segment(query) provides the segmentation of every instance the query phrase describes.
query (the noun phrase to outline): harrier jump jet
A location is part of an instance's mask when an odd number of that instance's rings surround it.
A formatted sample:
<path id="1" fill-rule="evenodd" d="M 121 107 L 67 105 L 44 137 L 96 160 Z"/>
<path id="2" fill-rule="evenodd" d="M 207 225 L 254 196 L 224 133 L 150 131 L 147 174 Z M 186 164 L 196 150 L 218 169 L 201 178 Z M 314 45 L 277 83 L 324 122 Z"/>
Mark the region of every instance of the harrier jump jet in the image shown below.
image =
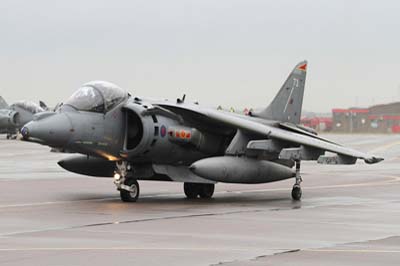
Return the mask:
<path id="1" fill-rule="evenodd" d="M 251 184 L 272 182 L 293 178 L 294 184 L 291 195 L 294 200 L 299 200 L 302 194 L 300 168 L 301 160 L 315 160 L 322 164 L 354 164 L 359 158 L 370 164 L 379 162 L 384 159 L 345 147 L 321 137 L 311 129 L 299 126 L 307 68 L 307 61 L 302 61 L 295 67 L 269 106 L 258 112 L 243 115 L 204 107 L 196 103 L 188 103 L 184 97 L 175 101 L 149 99 L 131 95 L 115 85 L 107 82 L 91 82 L 84 85 L 73 94 L 56 112 L 39 114 L 20 131 L 25 140 L 80 154 L 60 161 L 59 165 L 69 171 L 90 176 L 105 177 L 112 177 L 123 201 L 134 202 L 139 198 L 139 180 L 155 180 L 184 182 L 184 193 L 189 198 L 211 198 L 214 192 L 214 185 L 218 182 Z M 335 155 L 325 155 L 326 151 Z"/>
<path id="2" fill-rule="evenodd" d="M 34 115 L 37 113 L 45 111 L 47 107 L 44 103 L 40 101 L 40 106 L 32 102 L 28 101 L 19 101 L 9 106 L 4 99 L 0 95 L 0 133 L 6 133 L 8 139 L 15 135 L 22 126 L 32 120 Z"/>

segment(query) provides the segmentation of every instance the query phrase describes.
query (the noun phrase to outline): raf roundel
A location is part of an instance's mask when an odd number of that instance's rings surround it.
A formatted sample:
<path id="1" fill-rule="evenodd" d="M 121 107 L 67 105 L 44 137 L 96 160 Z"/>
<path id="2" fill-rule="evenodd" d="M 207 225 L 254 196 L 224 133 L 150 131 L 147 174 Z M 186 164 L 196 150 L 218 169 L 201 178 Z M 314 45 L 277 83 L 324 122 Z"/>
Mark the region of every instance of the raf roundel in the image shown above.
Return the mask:
<path id="1" fill-rule="evenodd" d="M 163 125 L 161 127 L 160 133 L 161 137 L 165 137 L 167 133 L 166 127 Z"/>

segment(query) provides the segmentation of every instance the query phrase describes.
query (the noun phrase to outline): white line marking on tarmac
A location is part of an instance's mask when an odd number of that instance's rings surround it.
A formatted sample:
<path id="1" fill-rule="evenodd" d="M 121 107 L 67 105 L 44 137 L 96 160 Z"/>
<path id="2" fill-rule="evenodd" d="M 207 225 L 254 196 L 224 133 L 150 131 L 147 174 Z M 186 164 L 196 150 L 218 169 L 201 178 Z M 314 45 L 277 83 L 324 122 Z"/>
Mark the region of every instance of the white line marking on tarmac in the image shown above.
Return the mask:
<path id="1" fill-rule="evenodd" d="M 327 189 L 338 188 L 361 187 L 375 186 L 390 185 L 397 184 L 400 180 L 400 176 L 380 175 L 380 177 L 385 178 L 390 178 L 391 180 L 380 181 L 376 182 L 362 183 L 356 183 L 332 185 L 312 186 L 308 187 L 304 186 L 303 189 L 306 190 Z M 83 202 L 98 202 L 110 200 L 115 200 L 120 198 L 118 197 L 108 197 L 110 198 L 91 199 L 83 200 L 61 201 L 54 201 L 44 202 L 30 203 L 16 204 L 4 205 L 0 205 L 0 209 L 18 207 L 29 207 L 50 205 L 61 204 L 67 204 Z M 255 193 L 259 192 L 280 191 L 289 191 L 289 188 L 270 188 L 266 189 L 245 190 L 237 191 L 220 191 L 214 193 L 216 194 L 232 194 Z M 182 196 L 182 193 L 172 193 L 170 194 L 165 194 L 145 195 L 140 198 L 172 197 L 177 196 Z"/>
<path id="2" fill-rule="evenodd" d="M 127 250 L 162 250 L 185 251 L 236 251 L 247 252 L 250 250 L 247 248 L 229 248 L 211 247 L 207 248 L 195 247 L 52 247 L 32 248 L 28 247 L 26 248 L 0 248 L 0 252 L 11 251 L 25 251 L 23 252 L 30 251 L 89 251 L 94 250 L 92 251 L 101 250 L 120 251 Z M 284 251 L 287 249 L 271 249 L 270 250 Z"/>
<path id="3" fill-rule="evenodd" d="M 229 248 L 211 247 L 207 248 L 197 247 L 43 247 L 39 248 L 31 247 L 27 247 L 25 248 L 0 248 L 0 252 L 17 251 L 25 252 L 30 251 L 95 251 L 99 250 L 104 251 L 132 251 L 130 250 L 145 251 L 149 250 L 158 251 L 166 250 L 169 251 L 233 251 L 246 252 L 250 250 L 246 248 Z M 400 250 L 379 250 L 357 249 L 303 249 L 299 252 L 310 252 L 343 253 L 400 253 Z M 287 252 L 287 249 L 267 249 L 271 251 Z M 266 251 L 261 249 L 259 250 Z"/>
<path id="4" fill-rule="evenodd" d="M 374 154 L 376 153 L 385 151 L 398 145 L 400 145 L 400 141 L 394 141 L 396 142 L 389 143 L 385 145 L 381 146 L 378 147 L 369 151 L 370 154 Z"/>
<path id="5" fill-rule="evenodd" d="M 400 253 L 400 250 L 377 250 L 359 249 L 305 249 L 300 251 L 315 252 L 328 252 L 335 253 L 333 252 L 350 253 Z"/>
<path id="6" fill-rule="evenodd" d="M 0 205 L 0 209 L 2 208 L 21 207 L 25 207 L 40 206 L 45 205 L 62 204 L 66 204 L 84 202 L 98 202 L 103 201 L 121 199 L 118 197 L 106 197 L 108 198 L 93 199 L 81 200 L 61 201 L 52 201 L 46 202 L 28 203 L 18 204 L 4 205 Z M 166 194 L 146 195 L 140 197 L 142 198 L 151 198 L 167 196 L 175 196 L 182 195 L 182 193 L 176 193 L 172 194 Z"/>
<path id="7" fill-rule="evenodd" d="M 359 187 L 369 186 L 388 185 L 392 185 L 397 183 L 400 182 L 400 177 L 396 176 L 381 175 L 381 177 L 388 178 L 392 179 L 390 180 L 383 181 L 364 183 L 359 183 L 331 185 L 314 186 L 310 187 L 303 186 L 302 188 L 305 190 L 325 189 L 338 188 Z M 289 189 L 287 188 L 277 188 L 275 189 L 260 189 L 252 190 L 236 191 L 236 193 L 248 193 L 258 192 L 279 191 L 285 191 Z M 234 193 L 235 191 L 231 192 L 229 193 Z"/>

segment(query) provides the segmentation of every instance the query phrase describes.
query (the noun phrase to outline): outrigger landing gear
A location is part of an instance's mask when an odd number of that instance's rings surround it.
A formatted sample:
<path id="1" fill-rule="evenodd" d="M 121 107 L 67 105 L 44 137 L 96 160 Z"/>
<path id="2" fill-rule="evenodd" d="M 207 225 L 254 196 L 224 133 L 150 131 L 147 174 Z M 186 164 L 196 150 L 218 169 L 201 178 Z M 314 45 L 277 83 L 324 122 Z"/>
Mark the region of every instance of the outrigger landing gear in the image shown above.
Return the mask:
<path id="1" fill-rule="evenodd" d="M 136 179 L 133 178 L 131 172 L 131 166 L 125 161 L 120 161 L 115 165 L 117 165 L 117 169 L 114 176 L 114 183 L 119 191 L 120 191 L 120 196 L 122 201 L 127 202 L 136 202 L 139 196 L 140 192 L 139 184 Z"/>
<path id="2" fill-rule="evenodd" d="M 212 198 L 214 192 L 215 186 L 214 184 L 210 184 L 190 183 L 184 183 L 184 192 L 187 198 L 190 199 L 195 199 L 198 197 L 205 199 L 209 199 Z"/>
<path id="3" fill-rule="evenodd" d="M 302 179 L 300 173 L 300 160 L 296 160 L 295 162 L 296 172 L 295 179 L 295 183 L 293 187 L 291 195 L 292 195 L 292 199 L 297 201 L 301 199 L 302 193 L 301 185 Z"/>

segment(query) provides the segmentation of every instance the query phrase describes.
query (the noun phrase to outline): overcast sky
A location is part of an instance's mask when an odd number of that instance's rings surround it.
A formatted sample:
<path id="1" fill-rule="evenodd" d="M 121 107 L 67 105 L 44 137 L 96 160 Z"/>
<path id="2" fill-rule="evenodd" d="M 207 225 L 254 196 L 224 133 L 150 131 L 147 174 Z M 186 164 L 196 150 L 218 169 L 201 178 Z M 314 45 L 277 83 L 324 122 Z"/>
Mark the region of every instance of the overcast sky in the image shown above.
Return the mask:
<path id="1" fill-rule="evenodd" d="M 78 1 L 34 0 L 0 0 L 0 93 L 9 103 L 20 99 L 43 100 L 52 105 L 65 99 L 83 83 L 92 80 L 108 80 L 130 91 L 134 95 L 175 99 L 185 93 L 189 99 L 212 105 L 262 107 L 269 103 L 295 64 L 305 58 L 309 61 L 306 89 L 303 109 L 314 111 L 329 111 L 334 107 L 363 106 L 400 100 L 400 1 L 302 0 L 278 0 L 268 1 L 243 0 L 153 1 L 149 0 L 111 1 L 94 0 Z"/>

